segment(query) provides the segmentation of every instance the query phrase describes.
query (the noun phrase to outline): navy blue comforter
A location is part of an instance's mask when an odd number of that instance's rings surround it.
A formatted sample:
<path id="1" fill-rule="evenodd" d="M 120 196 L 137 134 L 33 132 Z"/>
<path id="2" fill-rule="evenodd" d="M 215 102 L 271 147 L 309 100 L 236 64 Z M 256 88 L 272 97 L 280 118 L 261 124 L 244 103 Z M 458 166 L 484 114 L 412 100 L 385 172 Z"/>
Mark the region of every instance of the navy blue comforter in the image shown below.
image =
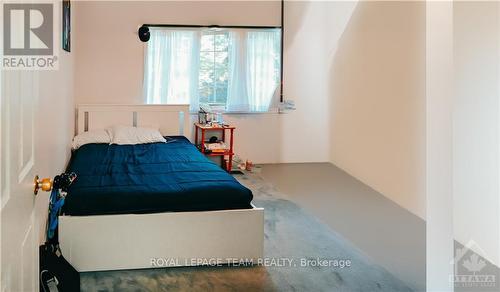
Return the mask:
<path id="1" fill-rule="evenodd" d="M 133 145 L 121 145 L 91 144 L 85 145 L 73 153 L 68 170 L 76 173 L 78 177 L 69 190 L 63 210 L 66 215 L 92 215 L 115 214 L 150 213 L 174 211 L 189 211 L 233 209 L 250 208 L 250 203 L 253 197 L 251 191 L 240 184 L 230 175 L 205 157 L 184 137 L 173 137 L 169 143 L 160 143 Z"/>

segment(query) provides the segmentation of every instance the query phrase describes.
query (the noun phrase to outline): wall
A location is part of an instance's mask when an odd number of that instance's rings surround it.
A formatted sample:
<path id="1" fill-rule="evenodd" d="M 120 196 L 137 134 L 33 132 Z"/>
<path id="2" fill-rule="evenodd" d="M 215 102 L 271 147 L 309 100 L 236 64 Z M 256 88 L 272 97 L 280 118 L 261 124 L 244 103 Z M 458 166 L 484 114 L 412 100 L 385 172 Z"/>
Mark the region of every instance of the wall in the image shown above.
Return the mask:
<path id="1" fill-rule="evenodd" d="M 449 278 L 453 273 L 453 261 L 454 243 L 453 239 L 452 180 L 452 169 L 453 165 L 452 152 L 453 68 L 453 3 L 444 1 L 427 2 L 426 9 L 426 129 L 426 281 L 426 291 L 453 291 Z"/>
<path id="2" fill-rule="evenodd" d="M 59 69 L 54 71 L 44 71 L 40 73 L 40 79 L 38 103 L 38 119 L 35 123 L 37 129 L 35 155 L 37 162 L 38 172 L 41 177 L 53 177 L 65 171 L 68 162 L 71 154 L 71 142 L 74 135 L 75 112 L 74 91 L 74 76 L 75 54 L 66 52 L 59 45 Z M 48 193 L 41 191 L 37 197 L 37 207 L 40 214 L 47 214 Z M 40 234 L 42 243 L 45 227 L 45 217 L 39 221 Z M 71 21 L 72 27 L 77 19 L 73 14 Z M 72 14 L 76 11 L 75 7 L 72 7 Z M 55 11 L 62 11 L 61 7 Z M 71 33 L 74 39 L 75 34 Z"/>
<path id="3" fill-rule="evenodd" d="M 102 2 L 76 1 L 78 22 L 73 28 L 77 35 L 73 41 L 76 57 L 75 88 L 77 104 L 86 103 L 109 103 L 132 104 L 142 103 L 143 62 L 145 45 L 138 40 L 136 33 L 138 27 L 145 23 L 244 25 L 280 25 L 280 1 L 229 2 L 209 2 L 205 1 L 193 2 L 154 1 L 150 2 Z M 324 62 L 326 51 L 321 44 L 325 41 L 321 29 L 326 15 L 321 2 L 291 2 L 287 4 L 285 46 L 285 94 L 287 98 L 295 100 L 298 110 L 287 114 L 227 115 L 226 120 L 237 125 L 235 147 L 237 153 L 244 159 L 249 159 L 259 163 L 296 162 L 321 162 L 328 161 L 329 145 L 328 117 L 329 107 L 321 106 L 328 103 L 326 75 L 328 65 Z M 297 129 L 308 129 L 298 133 Z"/>
<path id="4" fill-rule="evenodd" d="M 499 67 L 500 63 L 499 54 L 499 8 L 497 2 L 455 2 L 454 7 L 454 50 L 455 84 L 453 148 L 454 224 L 454 233 L 456 240 L 463 244 L 468 244 L 471 239 L 478 245 L 472 249 L 499 266 L 500 246 L 500 233 L 499 156 L 499 101 L 500 93 L 498 84 L 500 80 Z"/>
<path id="5" fill-rule="evenodd" d="M 420 217 L 425 219 L 425 2 L 359 2 L 354 11 L 337 45 L 331 53 L 329 78 L 330 118 L 330 156 L 331 162 Z M 334 13 L 339 4 L 330 4 L 329 13 Z"/>
<path id="6" fill-rule="evenodd" d="M 225 120 L 237 126 L 235 148 L 240 157 L 259 163 L 300 162 L 318 162 L 331 161 L 383 194 L 421 217 L 425 217 L 425 195 L 423 174 L 425 89 L 425 6 L 421 3 L 378 3 L 293 1 L 286 3 L 285 57 L 285 97 L 296 102 L 297 110 L 286 114 L 226 115 Z M 74 28 L 77 34 L 74 43 L 76 58 L 76 103 L 143 103 L 142 90 L 144 45 L 137 40 L 136 29 L 143 23 L 279 25 L 279 1 L 233 2 L 85 2 L 76 2 L 79 21 Z"/>

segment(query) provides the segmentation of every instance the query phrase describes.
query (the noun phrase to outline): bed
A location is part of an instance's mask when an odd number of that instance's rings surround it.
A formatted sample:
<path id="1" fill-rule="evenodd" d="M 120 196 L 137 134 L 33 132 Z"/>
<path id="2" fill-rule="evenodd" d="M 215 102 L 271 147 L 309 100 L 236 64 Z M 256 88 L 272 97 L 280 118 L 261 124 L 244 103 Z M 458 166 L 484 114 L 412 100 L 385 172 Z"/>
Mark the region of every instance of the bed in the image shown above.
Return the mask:
<path id="1" fill-rule="evenodd" d="M 68 171 L 78 173 L 78 178 L 70 189 L 63 208 L 63 214 L 78 216 L 116 214 L 139 214 L 164 212 L 225 210 L 234 209 L 249 209 L 253 197 L 251 191 L 244 187 L 219 166 L 204 157 L 188 139 L 182 136 L 167 137 L 167 143 L 127 145 L 88 144 L 76 150 L 72 157 Z"/>
<path id="2" fill-rule="evenodd" d="M 70 189 L 59 222 L 59 241 L 63 255 L 79 271 L 92 271 L 202 265 L 208 263 L 226 264 L 236 262 L 255 262 L 263 255 L 263 209 L 252 205 L 252 193 L 221 168 L 203 156 L 189 140 L 191 124 L 187 105 L 80 105 L 77 112 L 78 128 L 77 132 L 105 128 L 114 124 L 159 127 L 163 135 L 168 136 L 167 143 L 128 145 L 87 144 L 73 153 L 68 169 L 78 174 L 78 178 Z"/>

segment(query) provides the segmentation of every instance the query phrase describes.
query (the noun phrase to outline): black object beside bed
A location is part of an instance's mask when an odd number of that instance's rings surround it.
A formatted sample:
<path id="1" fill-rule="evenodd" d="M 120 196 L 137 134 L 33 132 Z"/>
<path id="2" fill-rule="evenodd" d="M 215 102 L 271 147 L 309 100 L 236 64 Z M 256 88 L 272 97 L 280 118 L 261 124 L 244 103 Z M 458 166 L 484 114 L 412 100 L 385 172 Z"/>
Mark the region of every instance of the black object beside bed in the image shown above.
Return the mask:
<path id="1" fill-rule="evenodd" d="M 73 153 L 67 171 L 76 173 L 78 177 L 69 190 L 62 211 L 65 215 L 83 216 L 90 215 L 156 213 L 174 211 L 202 211 L 252 208 L 250 204 L 253 198 L 251 191 L 243 186 L 224 170 L 201 154 L 189 140 L 181 136 L 169 137 L 167 143 L 128 145 L 86 144 Z"/>

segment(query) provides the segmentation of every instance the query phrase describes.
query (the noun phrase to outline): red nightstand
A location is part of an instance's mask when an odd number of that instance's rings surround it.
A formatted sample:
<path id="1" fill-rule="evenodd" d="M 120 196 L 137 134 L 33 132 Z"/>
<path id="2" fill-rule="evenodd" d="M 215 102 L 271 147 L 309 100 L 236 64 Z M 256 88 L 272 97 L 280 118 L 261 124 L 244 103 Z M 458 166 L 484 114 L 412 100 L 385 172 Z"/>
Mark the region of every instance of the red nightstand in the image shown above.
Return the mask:
<path id="1" fill-rule="evenodd" d="M 195 144 L 201 152 L 208 156 L 219 156 L 222 158 L 221 164 L 222 168 L 229 172 L 231 171 L 232 167 L 232 161 L 234 153 L 233 146 L 234 131 L 235 127 L 227 125 L 226 126 L 210 125 L 195 123 Z M 222 141 L 226 144 L 226 130 L 230 131 L 229 149 L 223 152 L 212 152 L 208 153 L 205 148 L 206 140 L 206 131 L 218 131 L 222 133 Z M 201 132 L 201 139 L 199 142 L 199 132 Z M 227 164 L 225 159 L 227 156 Z"/>

